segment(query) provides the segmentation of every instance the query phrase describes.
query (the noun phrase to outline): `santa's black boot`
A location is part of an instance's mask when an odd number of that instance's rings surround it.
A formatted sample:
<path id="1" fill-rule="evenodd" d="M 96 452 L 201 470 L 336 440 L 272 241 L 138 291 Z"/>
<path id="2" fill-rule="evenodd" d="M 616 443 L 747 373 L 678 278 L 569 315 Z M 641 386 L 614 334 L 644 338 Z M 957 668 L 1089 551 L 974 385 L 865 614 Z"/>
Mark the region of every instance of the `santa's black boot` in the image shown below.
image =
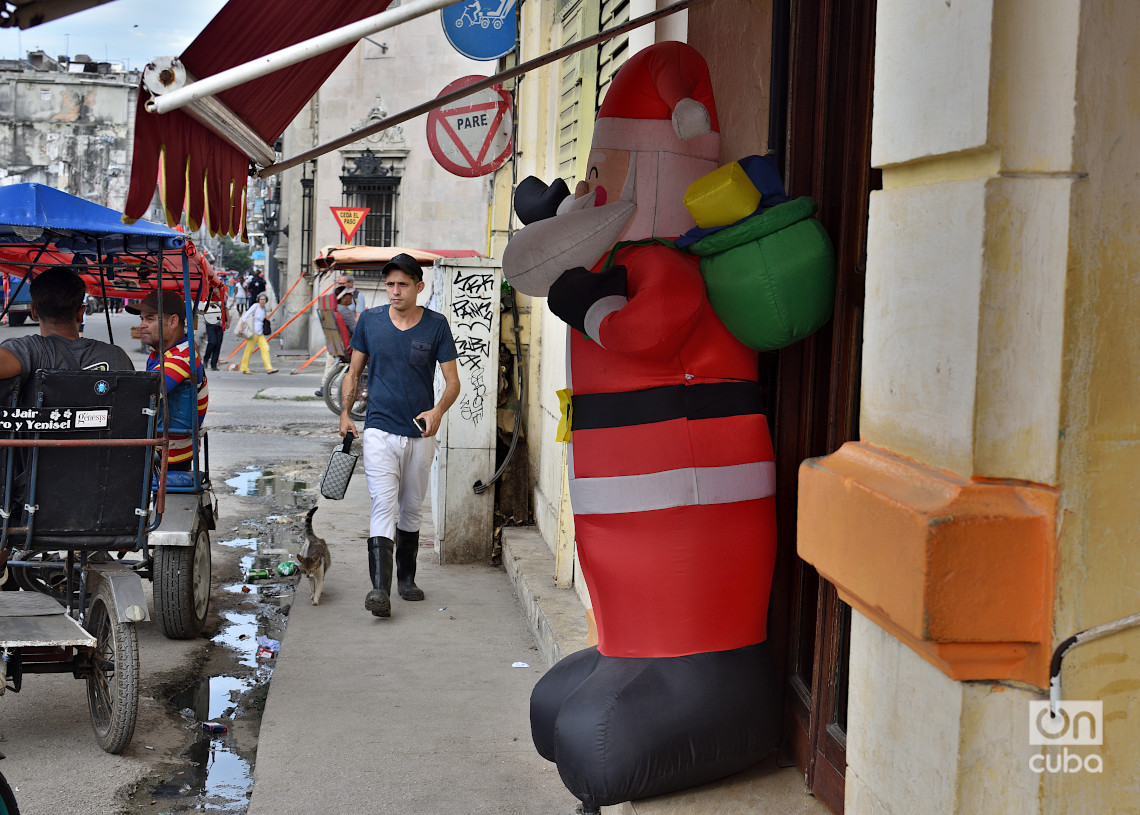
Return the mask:
<path id="1" fill-rule="evenodd" d="M 395 556 L 397 588 L 399 595 L 406 601 L 419 601 L 425 598 L 424 592 L 415 585 L 416 563 L 419 545 L 419 532 L 407 532 L 397 528 Z"/>
<path id="2" fill-rule="evenodd" d="M 391 539 L 380 536 L 376 536 L 368 538 L 368 558 L 372 589 L 368 594 L 365 601 L 365 609 L 371 612 L 374 616 L 387 618 L 391 616 L 390 592 L 393 570 L 393 553 L 394 545 Z"/>

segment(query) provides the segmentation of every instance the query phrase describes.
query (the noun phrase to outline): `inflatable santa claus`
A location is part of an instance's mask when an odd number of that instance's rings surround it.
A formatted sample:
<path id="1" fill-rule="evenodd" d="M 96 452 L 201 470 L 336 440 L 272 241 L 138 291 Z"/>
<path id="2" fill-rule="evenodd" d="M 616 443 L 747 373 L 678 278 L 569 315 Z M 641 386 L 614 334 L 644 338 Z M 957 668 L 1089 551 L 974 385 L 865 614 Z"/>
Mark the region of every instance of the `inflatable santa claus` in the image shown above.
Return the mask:
<path id="1" fill-rule="evenodd" d="M 618 72 L 598 113 L 586 174 L 572 194 L 560 181 L 549 187 L 532 177 L 518 186 L 516 210 L 527 225 L 510 241 L 503 258 L 505 276 L 522 293 L 547 297 L 550 309 L 569 326 L 569 472 L 577 551 L 597 622 L 599 644 L 561 660 L 536 684 L 531 701 L 532 736 L 539 753 L 555 763 L 567 788 L 591 809 L 697 785 L 737 772 L 771 752 L 779 739 L 778 691 L 767 640 L 766 618 L 775 551 L 774 466 L 767 422 L 760 410 L 757 355 L 728 332 L 709 304 L 697 258 L 651 239 L 677 236 L 695 225 L 683 204 L 685 188 L 718 165 L 718 123 L 707 66 L 697 51 L 682 43 L 666 42 L 636 53 Z"/>

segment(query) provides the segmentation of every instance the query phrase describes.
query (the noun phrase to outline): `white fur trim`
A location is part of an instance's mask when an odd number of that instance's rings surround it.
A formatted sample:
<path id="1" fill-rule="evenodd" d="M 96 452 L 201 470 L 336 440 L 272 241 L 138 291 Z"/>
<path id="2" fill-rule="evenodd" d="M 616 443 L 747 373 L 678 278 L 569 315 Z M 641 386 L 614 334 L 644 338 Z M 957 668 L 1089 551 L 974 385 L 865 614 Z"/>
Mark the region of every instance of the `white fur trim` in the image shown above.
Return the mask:
<path id="1" fill-rule="evenodd" d="M 672 123 L 676 135 L 683 141 L 689 141 L 694 138 L 711 132 L 711 120 L 707 108 L 699 101 L 689 98 L 684 98 L 679 101 L 673 110 Z"/>
<path id="2" fill-rule="evenodd" d="M 597 300 L 587 311 L 584 322 L 585 334 L 604 348 L 599 336 L 601 322 L 606 316 L 619 310 L 629 303 L 627 297 L 620 295 L 610 295 Z"/>
<path id="3" fill-rule="evenodd" d="M 592 143 L 593 148 L 638 151 L 659 151 L 704 158 L 716 161 L 719 157 L 719 132 L 708 132 L 685 141 L 679 140 L 671 120 L 639 119 L 604 117 L 596 120 Z"/>
<path id="4" fill-rule="evenodd" d="M 616 241 L 635 210 L 635 204 L 625 201 L 615 201 L 601 208 L 575 210 L 555 218 L 541 220 L 527 226 L 512 237 L 503 252 L 502 263 L 504 275 L 514 288 L 529 296 L 546 297 L 551 284 L 567 269 L 578 267 L 591 268 Z M 598 210 L 604 210 L 607 217 L 603 224 L 597 224 Z"/>

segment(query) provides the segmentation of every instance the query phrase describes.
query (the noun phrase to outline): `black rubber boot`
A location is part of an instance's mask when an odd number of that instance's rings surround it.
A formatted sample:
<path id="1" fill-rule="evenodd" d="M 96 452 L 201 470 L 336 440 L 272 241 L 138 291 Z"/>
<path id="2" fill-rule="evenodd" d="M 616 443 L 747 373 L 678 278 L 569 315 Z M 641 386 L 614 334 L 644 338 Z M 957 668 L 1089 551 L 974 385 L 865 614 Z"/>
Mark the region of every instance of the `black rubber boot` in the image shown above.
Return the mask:
<path id="1" fill-rule="evenodd" d="M 422 601 L 425 597 L 424 592 L 416 586 L 414 581 L 416 570 L 419 542 L 419 532 L 407 532 L 396 528 L 396 549 L 395 554 L 397 587 L 399 595 L 406 601 Z"/>
<path id="2" fill-rule="evenodd" d="M 368 594 L 365 601 L 365 609 L 371 612 L 374 616 L 387 618 L 391 616 L 390 594 L 393 566 L 393 541 L 387 537 L 375 536 L 368 539 L 368 556 L 370 576 L 373 588 Z"/>

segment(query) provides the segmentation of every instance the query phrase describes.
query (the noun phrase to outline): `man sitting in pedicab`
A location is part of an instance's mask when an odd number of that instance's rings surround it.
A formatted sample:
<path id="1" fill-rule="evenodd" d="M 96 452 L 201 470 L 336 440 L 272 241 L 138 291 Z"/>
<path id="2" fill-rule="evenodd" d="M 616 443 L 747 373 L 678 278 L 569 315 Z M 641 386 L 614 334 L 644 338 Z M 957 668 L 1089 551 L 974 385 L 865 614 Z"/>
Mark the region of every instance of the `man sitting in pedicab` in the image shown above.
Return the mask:
<path id="1" fill-rule="evenodd" d="M 37 369 L 53 370 L 60 369 L 104 371 L 135 370 L 129 356 L 120 348 L 112 344 L 80 336 L 79 328 L 85 313 L 84 297 L 87 288 L 79 275 L 67 267 L 54 267 L 39 274 L 29 284 L 32 318 L 39 322 L 39 334 L 7 339 L 0 346 L 0 379 L 19 377 L 21 389 Z M 21 394 L 21 403 L 30 404 L 34 399 L 34 394 Z"/>
<path id="2" fill-rule="evenodd" d="M 42 272 L 25 285 L 29 285 L 32 319 L 39 322 L 39 333 L 5 340 L 0 347 L 0 406 L 7 406 L 12 392 L 3 384 L 10 379 L 19 390 L 18 401 L 20 405 L 30 406 L 36 403 L 36 392 L 28 384 L 35 372 L 42 370 L 133 371 L 134 367 L 126 351 L 113 344 L 80 336 L 80 328 L 85 312 L 86 285 L 74 270 L 64 267 L 53 267 Z M 29 451 L 14 453 L 12 489 L 16 506 L 26 493 Z M 5 465 L 0 464 L 1 477 Z"/>
<path id="3" fill-rule="evenodd" d="M 147 371 L 163 369 L 170 413 L 168 471 L 187 472 L 192 469 L 193 449 L 192 433 L 194 427 L 193 416 L 196 408 L 199 428 L 204 423 L 209 401 L 207 377 L 201 357 L 194 348 L 192 368 L 190 339 L 186 330 L 186 306 L 182 297 L 173 291 L 153 291 L 138 303 L 126 307 L 127 312 L 140 315 L 140 340 L 151 349 L 147 362 Z M 161 297 L 161 323 L 158 313 Z M 158 432 L 162 432 L 161 418 Z"/>

